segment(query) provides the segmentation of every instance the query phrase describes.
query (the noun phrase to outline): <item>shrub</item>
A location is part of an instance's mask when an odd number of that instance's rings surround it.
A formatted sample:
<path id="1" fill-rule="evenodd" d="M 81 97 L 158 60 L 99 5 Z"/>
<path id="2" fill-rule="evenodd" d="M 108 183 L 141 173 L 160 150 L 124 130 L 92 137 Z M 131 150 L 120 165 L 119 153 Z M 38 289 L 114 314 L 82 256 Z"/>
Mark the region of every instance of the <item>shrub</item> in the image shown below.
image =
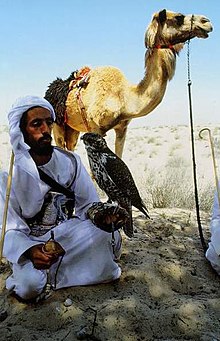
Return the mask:
<path id="1" fill-rule="evenodd" d="M 148 205 L 154 208 L 174 208 L 172 207 L 190 209 L 195 208 L 195 200 L 194 183 L 191 169 L 185 160 L 179 157 L 174 157 L 169 160 L 164 168 L 159 170 L 148 170 L 147 169 L 140 182 L 142 183 L 137 183 L 143 199 Z M 200 209 L 210 213 L 212 208 L 214 189 L 214 185 L 200 180 L 199 178 L 197 185 L 198 189 Z"/>

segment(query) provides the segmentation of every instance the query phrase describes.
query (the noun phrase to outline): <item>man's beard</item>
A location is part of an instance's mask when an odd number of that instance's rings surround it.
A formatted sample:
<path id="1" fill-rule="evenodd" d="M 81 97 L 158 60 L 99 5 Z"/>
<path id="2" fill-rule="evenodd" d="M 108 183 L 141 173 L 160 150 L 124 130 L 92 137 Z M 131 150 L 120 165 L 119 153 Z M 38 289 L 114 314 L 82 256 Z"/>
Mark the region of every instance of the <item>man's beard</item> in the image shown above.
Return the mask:
<path id="1" fill-rule="evenodd" d="M 33 146 L 31 147 L 31 151 L 33 151 L 36 155 L 41 156 L 45 156 L 52 155 L 53 151 L 53 146 L 51 145 L 47 145 L 43 146 Z"/>
<path id="2" fill-rule="evenodd" d="M 42 156 L 46 156 L 51 155 L 53 151 L 53 146 L 51 145 L 52 137 L 48 134 L 46 134 L 37 141 L 33 142 L 30 145 L 32 153 L 33 152 L 37 155 Z"/>

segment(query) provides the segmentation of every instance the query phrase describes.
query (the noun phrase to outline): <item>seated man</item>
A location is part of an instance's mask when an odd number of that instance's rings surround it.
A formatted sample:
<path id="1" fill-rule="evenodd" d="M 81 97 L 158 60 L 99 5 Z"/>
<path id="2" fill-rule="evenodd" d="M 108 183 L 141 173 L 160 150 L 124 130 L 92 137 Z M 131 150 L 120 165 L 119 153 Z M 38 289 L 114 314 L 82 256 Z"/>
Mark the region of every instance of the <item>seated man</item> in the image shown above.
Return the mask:
<path id="1" fill-rule="evenodd" d="M 211 240 L 209 244 L 208 248 L 206 252 L 206 257 L 209 261 L 216 272 L 220 275 L 220 210 L 218 196 L 216 191 L 216 193 L 214 198 L 212 218 L 210 225 L 211 236 Z"/>
<path id="2" fill-rule="evenodd" d="M 15 157 L 6 231 L 3 253 L 12 266 L 12 274 L 6 281 L 7 290 L 13 291 L 20 297 L 25 300 L 36 298 L 42 293 L 49 277 L 52 288 L 57 289 L 71 286 L 88 285 L 112 281 L 120 277 L 121 271 L 119 266 L 114 260 L 119 256 L 121 247 L 121 238 L 118 230 L 127 218 L 127 212 L 115 204 L 101 203 L 98 197 L 92 181 L 81 162 L 79 156 L 72 152 L 68 152 L 51 145 L 51 132 L 55 114 L 53 109 L 49 102 L 38 97 L 28 96 L 17 100 L 8 115 L 10 140 Z M 0 184 L 0 223 L 4 208 L 7 179 L 7 173 L 2 173 Z M 111 228 L 115 229 L 115 246 L 113 251 L 112 242 Z M 52 251 L 48 247 L 52 245 Z M 47 243 L 48 239 L 51 243 Z"/>

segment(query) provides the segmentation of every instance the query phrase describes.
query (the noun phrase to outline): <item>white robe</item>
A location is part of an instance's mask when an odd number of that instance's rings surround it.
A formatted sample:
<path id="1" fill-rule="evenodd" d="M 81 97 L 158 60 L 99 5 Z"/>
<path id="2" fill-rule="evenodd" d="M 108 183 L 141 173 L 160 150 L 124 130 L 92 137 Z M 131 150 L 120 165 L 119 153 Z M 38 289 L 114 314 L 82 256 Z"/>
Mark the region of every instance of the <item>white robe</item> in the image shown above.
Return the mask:
<path id="1" fill-rule="evenodd" d="M 211 240 L 209 244 L 208 248 L 206 252 L 206 257 L 209 261 L 218 274 L 220 275 L 220 210 L 217 193 L 215 193 L 212 216 L 210 224 Z"/>
<path id="2" fill-rule="evenodd" d="M 74 182 L 71 187 L 75 194 L 76 203 L 75 210 L 76 217 L 64 222 L 53 228 L 55 240 L 60 243 L 66 252 L 57 273 L 56 284 L 56 289 L 65 287 L 81 285 L 87 285 L 109 281 L 119 278 L 121 273 L 120 266 L 115 262 L 111 243 L 111 234 L 105 232 L 98 228 L 86 217 L 86 213 L 92 202 L 100 201 L 90 177 L 82 164 L 78 155 L 73 153 L 77 163 L 76 177 Z M 33 268 L 32 263 L 23 256 L 23 253 L 32 246 L 37 244 L 46 242 L 50 237 L 50 231 L 43 236 L 37 237 L 30 235 L 30 230 L 24 218 L 30 218 L 40 211 L 45 195 L 50 188 L 47 184 L 40 180 L 36 166 L 29 157 L 25 159 L 26 153 L 15 161 L 9 207 L 3 254 L 13 266 L 13 274 L 8 279 L 6 283 L 7 288 L 15 291 L 24 298 L 31 298 L 32 294 L 27 292 L 32 289 L 24 288 L 27 281 L 27 274 L 34 282 L 36 294 L 41 292 L 46 281 L 46 271 L 37 270 Z M 71 181 L 75 172 L 71 159 L 58 149 L 54 149 L 53 155 L 50 161 L 45 165 L 41 167 L 47 173 L 62 185 L 67 186 Z M 3 173 L 1 179 L 0 212 L 2 216 L 5 199 L 5 193 L 7 178 L 7 174 Z M 54 283 L 58 262 L 50 267 L 50 277 L 53 285 Z M 116 251 L 120 253 L 120 235 L 117 230 L 115 233 L 116 243 Z M 41 284 L 36 282 L 42 280 Z M 40 287 L 36 290 L 37 285 Z M 31 287 L 30 283 L 27 284 Z"/>

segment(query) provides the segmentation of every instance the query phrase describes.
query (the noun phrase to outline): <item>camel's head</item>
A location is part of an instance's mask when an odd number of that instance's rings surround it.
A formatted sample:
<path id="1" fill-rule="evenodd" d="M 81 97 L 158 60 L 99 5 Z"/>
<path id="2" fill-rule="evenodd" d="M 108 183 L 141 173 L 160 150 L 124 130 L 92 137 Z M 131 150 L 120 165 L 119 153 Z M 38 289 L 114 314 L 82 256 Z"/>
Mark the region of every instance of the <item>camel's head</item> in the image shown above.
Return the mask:
<path id="1" fill-rule="evenodd" d="M 84 133 L 86 134 L 82 135 L 80 139 L 84 142 L 86 149 L 92 149 L 96 151 L 101 151 L 107 148 L 107 144 L 103 137 L 100 135 L 96 133 Z"/>
<path id="2" fill-rule="evenodd" d="M 210 20 L 204 16 L 200 15 L 184 15 L 180 13 L 175 13 L 164 9 L 164 10 L 154 14 L 152 21 L 149 26 L 146 32 L 145 37 L 145 43 L 146 47 L 152 48 L 161 45 L 174 45 L 185 42 L 189 39 L 196 37 L 201 38 L 207 38 L 209 33 L 213 30 Z"/>

